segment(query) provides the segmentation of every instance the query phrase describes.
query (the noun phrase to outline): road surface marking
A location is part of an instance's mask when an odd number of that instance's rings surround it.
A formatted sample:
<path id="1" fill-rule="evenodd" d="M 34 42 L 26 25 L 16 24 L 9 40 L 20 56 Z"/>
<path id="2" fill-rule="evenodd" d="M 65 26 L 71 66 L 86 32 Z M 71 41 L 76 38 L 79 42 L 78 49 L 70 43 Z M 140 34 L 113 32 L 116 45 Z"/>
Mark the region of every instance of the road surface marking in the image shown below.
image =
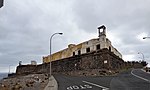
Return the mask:
<path id="1" fill-rule="evenodd" d="M 139 76 L 133 73 L 133 69 L 131 72 L 132 75 L 136 77 L 141 79 L 150 83 L 150 81 L 149 80 Z"/>
<path id="2" fill-rule="evenodd" d="M 93 87 L 89 85 L 75 85 L 67 87 L 67 90 L 72 90 L 81 89 L 79 90 L 84 89 L 91 89 Z"/>
<path id="3" fill-rule="evenodd" d="M 101 90 L 109 90 L 109 88 L 102 86 L 101 86 L 97 84 L 92 83 L 87 81 L 82 81 L 82 82 L 93 85 L 94 86 L 96 86 L 104 89 Z"/>
<path id="4" fill-rule="evenodd" d="M 145 70 L 141 69 L 141 71 L 145 72 L 145 73 L 150 74 L 150 72 L 147 72 Z"/>

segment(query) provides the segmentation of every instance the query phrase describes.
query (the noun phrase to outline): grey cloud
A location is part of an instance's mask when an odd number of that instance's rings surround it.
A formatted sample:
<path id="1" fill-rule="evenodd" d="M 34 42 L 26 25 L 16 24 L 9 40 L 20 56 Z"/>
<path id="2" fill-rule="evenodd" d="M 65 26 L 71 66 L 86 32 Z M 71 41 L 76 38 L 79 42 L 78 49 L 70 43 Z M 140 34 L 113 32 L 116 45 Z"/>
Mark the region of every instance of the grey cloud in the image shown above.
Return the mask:
<path id="1" fill-rule="evenodd" d="M 126 25 L 126 27 L 131 27 L 129 28 L 135 27 L 135 29 L 137 29 L 136 27 L 141 28 L 145 27 L 145 23 L 148 27 L 150 26 L 146 24 L 149 22 L 149 21 L 147 17 L 149 16 L 149 7 L 148 3 L 149 1 L 146 2 L 146 4 L 139 0 L 137 1 L 122 1 L 116 0 L 118 1 L 112 1 L 112 0 L 108 2 L 106 1 L 98 0 L 92 1 L 88 0 L 88 1 L 85 2 L 85 1 L 78 2 L 78 1 L 74 4 L 74 8 L 78 26 L 81 28 L 85 28 L 83 29 L 90 32 L 93 32 L 93 28 L 91 27 L 94 27 L 100 24 L 106 24 L 111 29 Z"/>

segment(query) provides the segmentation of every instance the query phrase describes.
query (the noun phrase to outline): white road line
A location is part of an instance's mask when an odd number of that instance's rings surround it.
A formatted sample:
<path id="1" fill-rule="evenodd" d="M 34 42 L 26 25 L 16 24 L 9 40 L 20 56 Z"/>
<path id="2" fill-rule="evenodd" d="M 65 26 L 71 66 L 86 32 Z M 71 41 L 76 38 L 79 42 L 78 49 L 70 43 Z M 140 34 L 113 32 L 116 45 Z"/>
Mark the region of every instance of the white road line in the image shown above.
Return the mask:
<path id="1" fill-rule="evenodd" d="M 141 69 L 141 71 L 145 72 L 145 73 L 150 74 L 150 72 L 147 72 L 145 70 Z"/>
<path id="2" fill-rule="evenodd" d="M 136 77 L 141 79 L 150 83 L 150 81 L 149 80 L 137 75 L 133 73 L 133 69 L 131 72 L 132 75 Z"/>
<path id="3" fill-rule="evenodd" d="M 82 81 L 82 82 L 93 85 L 94 86 L 96 86 L 104 89 L 101 90 L 109 90 L 109 88 L 102 86 L 101 86 L 97 84 L 92 83 L 87 81 Z"/>

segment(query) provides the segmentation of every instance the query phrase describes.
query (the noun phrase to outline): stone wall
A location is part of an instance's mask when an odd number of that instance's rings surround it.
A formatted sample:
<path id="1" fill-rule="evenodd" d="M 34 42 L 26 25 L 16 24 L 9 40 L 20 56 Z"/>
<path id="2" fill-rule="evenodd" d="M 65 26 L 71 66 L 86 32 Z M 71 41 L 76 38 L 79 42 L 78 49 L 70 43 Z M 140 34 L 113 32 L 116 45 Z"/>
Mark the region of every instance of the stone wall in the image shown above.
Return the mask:
<path id="1" fill-rule="evenodd" d="M 53 74 L 61 73 L 62 74 L 68 74 L 72 75 L 77 74 L 84 74 L 88 72 L 90 73 L 88 74 L 94 75 L 102 72 L 113 71 L 118 71 L 126 67 L 126 63 L 120 58 L 111 52 L 107 49 L 103 49 L 101 50 L 92 52 L 80 55 L 75 55 L 75 56 L 63 59 L 54 61 L 52 63 L 52 70 Z M 36 65 L 22 65 L 17 67 L 16 73 L 17 75 L 22 74 L 39 73 L 49 73 L 49 63 L 42 63 L 44 64 Z"/>

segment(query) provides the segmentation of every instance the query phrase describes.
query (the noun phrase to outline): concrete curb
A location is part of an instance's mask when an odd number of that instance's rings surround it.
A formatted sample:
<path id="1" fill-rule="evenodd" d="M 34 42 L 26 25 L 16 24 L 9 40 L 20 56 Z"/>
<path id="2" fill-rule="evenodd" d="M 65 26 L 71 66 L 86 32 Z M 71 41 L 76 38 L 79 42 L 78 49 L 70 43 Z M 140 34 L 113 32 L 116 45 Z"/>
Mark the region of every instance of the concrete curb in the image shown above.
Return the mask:
<path id="1" fill-rule="evenodd" d="M 58 86 L 57 82 L 53 76 L 52 75 L 49 79 L 49 81 L 47 85 L 44 89 L 45 90 L 58 90 Z"/>

